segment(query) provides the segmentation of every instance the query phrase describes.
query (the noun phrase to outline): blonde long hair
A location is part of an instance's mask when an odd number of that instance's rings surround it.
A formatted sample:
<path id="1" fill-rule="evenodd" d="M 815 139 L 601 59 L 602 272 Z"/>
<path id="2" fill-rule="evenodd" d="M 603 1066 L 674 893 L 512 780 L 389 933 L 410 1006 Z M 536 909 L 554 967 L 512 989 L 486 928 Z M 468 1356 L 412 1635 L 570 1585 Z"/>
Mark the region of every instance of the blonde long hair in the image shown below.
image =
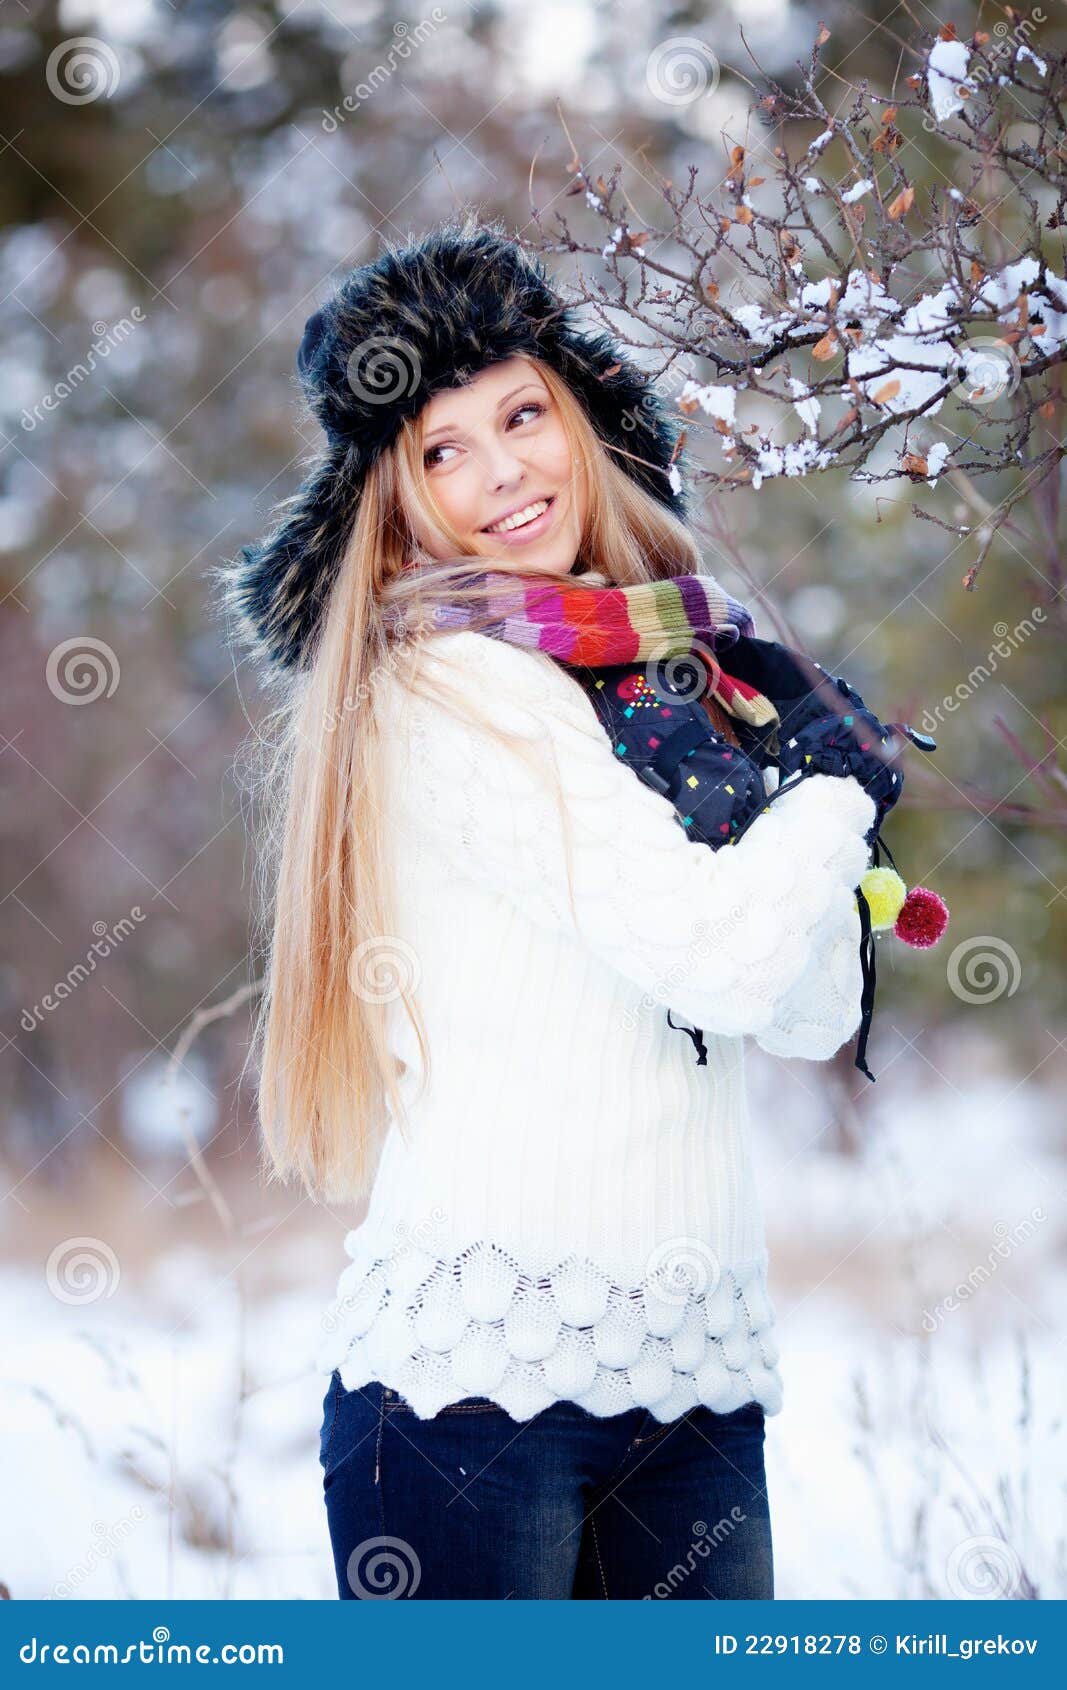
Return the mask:
<path id="1" fill-rule="evenodd" d="M 424 467 L 421 417 L 416 417 L 368 472 L 312 660 L 294 680 L 262 739 L 267 755 L 257 786 L 263 815 L 256 933 L 267 953 L 265 980 L 250 1053 L 259 1056 L 258 1104 L 267 1181 L 299 1178 L 313 1199 L 359 1201 L 367 1195 L 389 1119 L 407 1119 L 397 1084 L 397 1060 L 386 1041 L 386 996 L 399 997 L 413 1024 L 427 1080 L 430 1054 L 418 1005 L 401 976 L 390 993 L 368 977 L 388 950 L 380 937 L 394 932 L 388 832 L 380 801 L 381 718 L 376 681 L 383 673 L 401 674 L 405 685 L 463 713 L 419 672 L 420 631 L 434 601 L 466 599 L 463 576 L 489 567 L 543 580 L 544 572 L 467 551 L 436 508 Z M 699 571 L 700 554 L 692 533 L 621 469 L 599 438 L 567 383 L 542 361 L 530 358 L 556 403 L 588 492 L 587 517 L 571 582 L 581 585 L 584 570 L 622 586 Z M 457 556 L 446 564 L 425 556 L 414 535 L 427 519 L 445 533 Z M 483 717 L 478 725 L 511 740 Z"/>

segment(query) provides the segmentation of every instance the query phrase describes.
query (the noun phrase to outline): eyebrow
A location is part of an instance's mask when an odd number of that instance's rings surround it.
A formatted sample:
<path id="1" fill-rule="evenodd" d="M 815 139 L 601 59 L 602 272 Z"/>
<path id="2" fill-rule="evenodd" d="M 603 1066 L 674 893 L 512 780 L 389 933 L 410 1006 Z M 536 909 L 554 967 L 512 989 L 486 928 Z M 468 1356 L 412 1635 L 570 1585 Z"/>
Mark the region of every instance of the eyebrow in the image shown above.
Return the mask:
<path id="1" fill-rule="evenodd" d="M 423 445 L 426 447 L 441 434 L 450 433 L 462 434 L 463 431 L 449 424 L 444 424 L 437 427 L 424 437 Z M 496 408 L 499 411 L 518 394 L 535 385 L 534 380 L 527 380 L 501 398 Z"/>

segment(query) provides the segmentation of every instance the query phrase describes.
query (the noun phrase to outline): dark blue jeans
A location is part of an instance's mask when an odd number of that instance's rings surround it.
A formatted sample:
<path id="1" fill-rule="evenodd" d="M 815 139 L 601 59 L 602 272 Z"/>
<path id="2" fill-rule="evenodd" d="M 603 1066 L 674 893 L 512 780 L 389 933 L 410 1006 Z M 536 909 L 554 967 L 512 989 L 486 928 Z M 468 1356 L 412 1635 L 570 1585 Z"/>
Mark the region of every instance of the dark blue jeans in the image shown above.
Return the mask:
<path id="1" fill-rule="evenodd" d="M 341 1599 L 767 1599 L 773 1597 L 772 1543 L 764 1473 L 764 1412 L 755 1401 L 725 1415 L 700 1407 L 664 1424 L 642 1408 L 600 1419 L 574 1403 L 558 1402 L 522 1423 L 484 1397 L 469 1397 L 422 1421 L 398 1393 L 375 1382 L 347 1392 L 335 1371 L 325 1398 L 320 1445 L 325 1505 Z"/>

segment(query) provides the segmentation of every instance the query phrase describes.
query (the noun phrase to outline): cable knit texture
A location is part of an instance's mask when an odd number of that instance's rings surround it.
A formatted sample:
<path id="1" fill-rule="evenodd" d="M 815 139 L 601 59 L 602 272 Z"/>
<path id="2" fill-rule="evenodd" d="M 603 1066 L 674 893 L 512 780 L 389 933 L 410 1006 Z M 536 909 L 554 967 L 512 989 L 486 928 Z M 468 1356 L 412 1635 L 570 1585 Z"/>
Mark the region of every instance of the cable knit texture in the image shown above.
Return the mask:
<path id="1" fill-rule="evenodd" d="M 399 999 L 388 1005 L 389 1029 L 410 1121 L 390 1123 L 364 1222 L 344 1240 L 349 1260 L 324 1319 L 319 1364 L 352 1390 L 374 1379 L 398 1391 L 421 1418 L 469 1395 L 488 1396 L 519 1422 L 562 1399 L 602 1416 L 641 1406 L 665 1422 L 699 1403 L 724 1413 L 755 1399 L 772 1415 L 783 1406 L 762 1219 L 746 1144 L 745 1037 L 773 1054 L 827 1060 L 859 1027 L 860 925 L 855 890 L 867 865 L 875 804 L 853 777 L 808 776 L 773 802 L 736 842 L 715 851 L 688 838 L 671 804 L 620 762 L 580 684 L 550 657 L 465 630 L 434 637 L 421 660 L 475 708 L 522 734 L 541 766 L 384 673 L 383 801 L 388 819 L 397 925 L 380 943 L 417 994 L 430 1046 L 430 1080 L 423 1093 L 420 1048 Z M 691 1041 L 667 1023 L 666 1010 L 704 1029 L 708 1066 L 697 1066 Z"/>

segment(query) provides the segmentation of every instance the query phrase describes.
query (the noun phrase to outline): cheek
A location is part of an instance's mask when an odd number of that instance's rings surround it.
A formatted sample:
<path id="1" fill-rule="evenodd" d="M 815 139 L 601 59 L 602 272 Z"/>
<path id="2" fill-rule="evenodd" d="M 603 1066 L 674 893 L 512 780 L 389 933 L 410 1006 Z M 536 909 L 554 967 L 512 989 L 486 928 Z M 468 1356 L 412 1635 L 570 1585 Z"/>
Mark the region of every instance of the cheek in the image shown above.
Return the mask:
<path id="1" fill-rule="evenodd" d="M 479 495 L 475 476 L 472 472 L 469 464 L 463 464 L 432 485 L 433 497 L 439 512 L 460 533 L 468 532 L 476 526 Z"/>
<path id="2" fill-rule="evenodd" d="M 561 429 L 557 428 L 542 437 L 539 443 L 538 463 L 542 470 L 560 484 L 570 482 L 573 467 L 570 446 L 566 436 Z"/>

